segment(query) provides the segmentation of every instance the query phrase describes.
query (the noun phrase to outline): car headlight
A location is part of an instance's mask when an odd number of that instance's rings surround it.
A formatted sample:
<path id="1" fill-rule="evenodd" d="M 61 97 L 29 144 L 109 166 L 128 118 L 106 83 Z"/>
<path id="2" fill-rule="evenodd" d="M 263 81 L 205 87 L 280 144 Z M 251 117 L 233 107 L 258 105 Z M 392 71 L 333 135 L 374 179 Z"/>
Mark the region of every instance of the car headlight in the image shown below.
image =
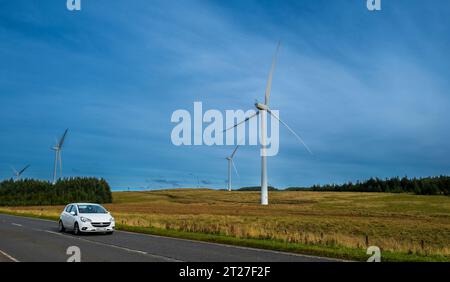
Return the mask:
<path id="1" fill-rule="evenodd" d="M 110 219 L 110 222 L 114 222 L 115 220 L 112 216 Z"/>
<path id="2" fill-rule="evenodd" d="M 90 222 L 92 221 L 88 218 L 84 217 L 80 217 L 80 220 L 83 222 Z"/>

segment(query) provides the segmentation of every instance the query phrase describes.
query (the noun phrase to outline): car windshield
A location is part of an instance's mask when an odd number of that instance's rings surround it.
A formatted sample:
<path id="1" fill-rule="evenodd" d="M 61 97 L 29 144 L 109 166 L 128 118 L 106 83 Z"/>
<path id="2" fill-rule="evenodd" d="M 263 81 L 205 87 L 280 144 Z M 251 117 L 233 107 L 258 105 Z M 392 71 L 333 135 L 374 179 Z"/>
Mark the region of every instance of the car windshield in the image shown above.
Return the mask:
<path id="1" fill-rule="evenodd" d="M 96 214 L 94 213 L 100 214 L 104 214 L 108 212 L 102 207 L 98 205 L 78 205 L 78 207 L 79 213 L 84 214 Z"/>

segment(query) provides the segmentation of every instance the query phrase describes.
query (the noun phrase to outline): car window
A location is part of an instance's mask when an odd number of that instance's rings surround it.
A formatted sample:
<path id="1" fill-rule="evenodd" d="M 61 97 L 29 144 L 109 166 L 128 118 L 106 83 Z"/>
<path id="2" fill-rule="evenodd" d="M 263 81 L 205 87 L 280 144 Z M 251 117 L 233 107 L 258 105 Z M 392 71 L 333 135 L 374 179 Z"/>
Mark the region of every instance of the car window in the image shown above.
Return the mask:
<path id="1" fill-rule="evenodd" d="M 98 205 L 78 205 L 78 209 L 80 214 L 86 214 L 88 213 L 91 214 L 93 213 L 104 214 L 108 212 L 102 207 Z"/>
<path id="2" fill-rule="evenodd" d="M 72 207 L 72 205 L 68 205 L 65 210 L 66 212 L 70 213 L 70 211 Z"/>

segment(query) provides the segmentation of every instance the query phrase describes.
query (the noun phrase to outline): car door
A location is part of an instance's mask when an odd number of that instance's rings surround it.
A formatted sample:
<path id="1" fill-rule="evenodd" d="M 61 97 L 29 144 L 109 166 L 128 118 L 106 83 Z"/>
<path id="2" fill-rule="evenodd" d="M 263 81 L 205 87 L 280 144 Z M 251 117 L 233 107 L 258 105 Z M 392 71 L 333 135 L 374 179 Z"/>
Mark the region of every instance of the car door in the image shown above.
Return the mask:
<path id="1" fill-rule="evenodd" d="M 75 219 L 76 221 L 77 210 L 75 205 L 72 205 L 69 211 L 68 216 L 67 227 L 71 229 L 74 227 Z M 75 212 L 75 215 L 72 215 L 73 212 Z"/>
<path id="2" fill-rule="evenodd" d="M 69 221 L 70 211 L 72 207 L 72 205 L 68 205 L 65 209 L 62 214 L 61 220 L 62 220 L 64 226 L 67 227 L 69 226 Z"/>

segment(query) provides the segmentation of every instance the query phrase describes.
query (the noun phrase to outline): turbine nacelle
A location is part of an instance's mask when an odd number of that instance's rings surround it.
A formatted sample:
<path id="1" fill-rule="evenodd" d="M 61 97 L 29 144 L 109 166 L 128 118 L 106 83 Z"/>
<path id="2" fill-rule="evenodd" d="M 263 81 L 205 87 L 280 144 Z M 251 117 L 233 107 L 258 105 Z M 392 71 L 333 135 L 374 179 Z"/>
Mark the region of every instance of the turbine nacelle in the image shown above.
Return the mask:
<path id="1" fill-rule="evenodd" d="M 267 110 L 265 111 L 269 110 L 269 107 L 267 105 L 260 103 L 255 103 L 255 107 L 259 110 Z"/>

